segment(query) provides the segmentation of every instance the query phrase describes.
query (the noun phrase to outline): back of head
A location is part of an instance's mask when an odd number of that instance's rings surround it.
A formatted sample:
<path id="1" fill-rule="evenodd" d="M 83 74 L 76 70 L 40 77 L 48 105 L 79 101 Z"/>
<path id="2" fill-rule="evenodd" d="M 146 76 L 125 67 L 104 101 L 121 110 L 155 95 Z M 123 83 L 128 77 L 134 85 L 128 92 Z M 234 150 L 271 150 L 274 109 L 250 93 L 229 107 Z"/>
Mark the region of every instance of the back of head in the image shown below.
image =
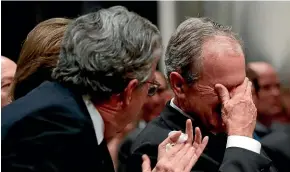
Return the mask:
<path id="1" fill-rule="evenodd" d="M 104 101 L 109 99 L 112 95 L 120 93 L 125 89 L 129 81 L 133 79 L 137 79 L 141 83 L 147 80 L 151 73 L 150 69 L 155 57 L 152 53 L 157 49 L 161 48 L 161 38 L 158 29 L 146 19 L 134 13 L 129 11 L 123 7 L 118 6 L 106 9 L 102 9 L 98 11 L 77 18 L 69 27 L 66 32 L 63 44 L 61 50 L 59 62 L 53 72 L 53 77 L 60 83 L 76 90 L 80 94 L 89 94 L 92 98 L 97 97 L 97 101 Z"/>
<path id="2" fill-rule="evenodd" d="M 48 20 L 47 20 L 40 23 L 29 33 L 22 47 L 19 59 L 17 63 L 17 69 L 14 81 L 12 85 L 11 95 L 13 99 L 17 99 L 25 95 L 46 80 L 51 80 L 51 74 L 52 70 L 56 65 L 58 59 L 60 48 L 61 43 L 66 29 L 71 20 L 62 18 L 53 18 Z"/>

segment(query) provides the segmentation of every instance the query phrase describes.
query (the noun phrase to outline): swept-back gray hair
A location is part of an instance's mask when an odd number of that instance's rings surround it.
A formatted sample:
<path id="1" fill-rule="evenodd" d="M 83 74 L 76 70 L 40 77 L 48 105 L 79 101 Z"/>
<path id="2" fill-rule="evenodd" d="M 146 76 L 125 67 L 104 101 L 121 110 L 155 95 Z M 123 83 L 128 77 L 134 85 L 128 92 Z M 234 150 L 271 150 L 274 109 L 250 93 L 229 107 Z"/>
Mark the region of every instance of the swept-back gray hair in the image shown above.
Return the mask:
<path id="1" fill-rule="evenodd" d="M 171 37 L 166 50 L 165 57 L 165 61 L 167 74 L 168 78 L 169 78 L 171 72 L 177 72 L 185 79 L 188 84 L 194 83 L 200 76 L 202 64 L 202 46 L 205 40 L 216 35 L 224 35 L 229 37 L 237 41 L 241 44 L 240 40 L 235 33 L 232 32 L 230 27 L 223 26 L 215 22 L 208 18 L 189 18 L 179 25 L 177 29 Z"/>
<path id="2" fill-rule="evenodd" d="M 120 6 L 116 6 L 106 9 L 102 9 L 97 12 L 87 14 L 76 19 L 68 28 L 65 35 L 61 49 L 59 61 L 56 67 L 53 71 L 52 77 L 61 83 L 77 89 L 83 94 L 88 94 L 100 101 L 108 99 L 114 94 L 121 93 L 126 87 L 129 81 L 136 78 L 141 83 L 147 80 L 151 73 L 151 67 L 155 58 L 153 54 L 157 49 L 162 48 L 161 41 L 161 37 L 159 31 L 156 26 L 146 19 L 132 12 L 130 12 L 125 8 Z"/>

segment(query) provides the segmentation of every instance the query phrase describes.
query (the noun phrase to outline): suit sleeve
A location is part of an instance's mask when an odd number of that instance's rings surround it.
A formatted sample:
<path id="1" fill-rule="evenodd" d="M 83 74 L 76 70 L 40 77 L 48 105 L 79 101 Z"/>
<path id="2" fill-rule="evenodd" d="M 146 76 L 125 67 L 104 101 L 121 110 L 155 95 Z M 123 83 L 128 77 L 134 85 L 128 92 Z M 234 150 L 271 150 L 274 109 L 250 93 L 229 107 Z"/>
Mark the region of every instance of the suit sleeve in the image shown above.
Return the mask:
<path id="1" fill-rule="evenodd" d="M 242 148 L 231 147 L 226 149 L 223 161 L 221 166 L 220 167 L 219 172 L 244 172 L 265 171 L 269 171 L 270 169 L 271 164 L 271 160 L 263 156 L 252 151 L 247 150 Z"/>

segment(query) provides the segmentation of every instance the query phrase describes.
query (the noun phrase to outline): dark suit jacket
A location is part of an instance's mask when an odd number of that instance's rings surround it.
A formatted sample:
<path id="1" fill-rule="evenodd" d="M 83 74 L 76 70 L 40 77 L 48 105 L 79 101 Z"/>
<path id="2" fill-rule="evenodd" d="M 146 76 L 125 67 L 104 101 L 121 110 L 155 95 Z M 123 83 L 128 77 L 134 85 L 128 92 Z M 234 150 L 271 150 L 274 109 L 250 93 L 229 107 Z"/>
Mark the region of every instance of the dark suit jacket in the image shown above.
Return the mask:
<path id="1" fill-rule="evenodd" d="M 272 129 L 270 128 L 268 128 L 258 121 L 256 122 L 255 133 L 259 138 L 260 139 L 264 137 L 272 132 Z"/>
<path id="2" fill-rule="evenodd" d="M 2 109 L 1 119 L 2 119 L 1 129 L 2 147 L 2 170 L 11 172 L 26 171 L 49 172 L 78 172 L 115 171 L 112 162 L 105 140 L 99 146 L 97 140 L 91 119 L 81 96 L 75 94 L 70 90 L 54 82 L 45 82 L 23 97 Z"/>
<path id="3" fill-rule="evenodd" d="M 271 160 L 266 157 L 244 149 L 240 148 L 230 148 L 226 149 L 227 134 L 220 134 L 214 135 L 207 131 L 200 121 L 198 119 L 194 119 L 193 123 L 193 127 L 200 126 L 203 136 L 209 135 L 209 142 L 203 153 L 191 171 L 199 171 L 214 172 L 219 171 L 226 172 L 234 172 L 243 171 L 247 172 L 260 170 L 269 171 L 277 171 L 275 170 L 269 170 L 271 165 Z M 167 104 L 161 115 L 148 124 L 144 130 L 139 134 L 137 138 L 133 144 L 132 149 L 131 156 L 128 158 L 126 167 L 127 171 L 137 172 L 142 170 L 141 169 L 142 160 L 141 156 L 146 153 L 150 158 L 152 167 L 156 166 L 157 157 L 158 145 L 167 137 L 169 132 L 173 130 L 180 130 L 184 132 L 187 118 L 181 114 L 167 103 Z"/>
<path id="4" fill-rule="evenodd" d="M 273 161 L 273 162 L 279 171 L 280 172 L 289 172 L 290 170 L 290 125 L 286 126 L 285 125 L 285 130 L 281 131 L 277 131 L 273 132 L 261 139 L 261 142 L 265 150 L 269 156 Z"/>
<path id="5" fill-rule="evenodd" d="M 130 156 L 132 147 L 132 145 L 134 141 L 137 137 L 139 134 L 143 129 L 139 128 L 137 128 L 131 132 L 126 136 L 121 144 L 120 143 L 118 154 L 118 172 L 126 172 L 126 165 L 127 161 Z"/>

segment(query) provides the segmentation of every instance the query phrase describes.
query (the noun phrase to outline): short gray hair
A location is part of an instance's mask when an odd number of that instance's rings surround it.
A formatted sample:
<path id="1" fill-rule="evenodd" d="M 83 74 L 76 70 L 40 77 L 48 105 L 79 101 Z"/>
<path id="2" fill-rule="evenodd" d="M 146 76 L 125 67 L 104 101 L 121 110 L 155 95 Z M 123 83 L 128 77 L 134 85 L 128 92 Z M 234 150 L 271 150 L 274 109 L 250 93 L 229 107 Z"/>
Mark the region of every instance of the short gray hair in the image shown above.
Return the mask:
<path id="1" fill-rule="evenodd" d="M 241 43 L 240 39 L 238 38 L 236 34 L 232 32 L 230 27 L 223 26 L 215 22 L 208 18 L 189 18 L 179 25 L 177 29 L 173 34 L 170 39 L 166 50 L 165 57 L 165 61 L 167 74 L 168 78 L 169 78 L 171 72 L 177 72 L 185 79 L 188 84 L 191 84 L 198 80 L 200 76 L 202 64 L 202 56 L 201 58 L 202 50 L 202 46 L 205 40 L 216 35 L 224 35 L 236 40 Z"/>
<path id="2" fill-rule="evenodd" d="M 97 12 L 87 14 L 78 18 L 70 24 L 66 32 L 61 49 L 58 63 L 56 67 L 53 71 L 52 77 L 59 82 L 69 86 L 75 88 L 83 94 L 88 94 L 95 97 L 100 101 L 108 99 L 114 94 L 122 93 L 131 79 L 137 79 L 141 84 L 148 79 L 151 73 L 151 67 L 155 58 L 153 55 L 156 49 L 162 48 L 160 33 L 156 26 L 146 19 L 132 12 L 130 12 L 125 8 L 120 6 L 116 6 L 106 9 L 102 9 Z"/>

